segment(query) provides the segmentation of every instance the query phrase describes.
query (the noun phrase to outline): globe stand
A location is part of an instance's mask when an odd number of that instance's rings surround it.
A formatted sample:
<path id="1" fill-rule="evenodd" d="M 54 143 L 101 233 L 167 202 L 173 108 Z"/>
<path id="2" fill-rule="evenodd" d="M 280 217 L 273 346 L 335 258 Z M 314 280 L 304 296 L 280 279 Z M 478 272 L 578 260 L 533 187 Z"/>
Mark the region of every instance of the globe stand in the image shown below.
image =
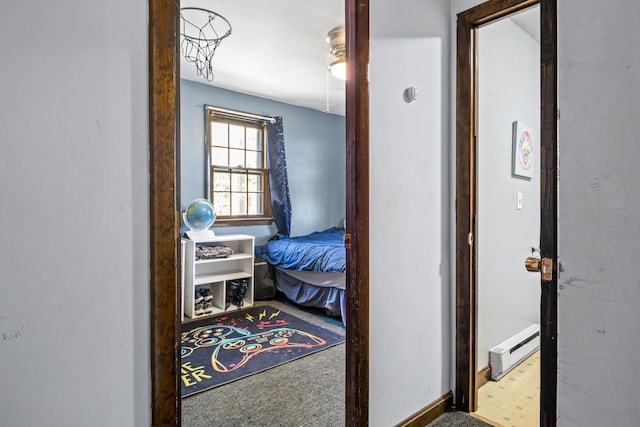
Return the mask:
<path id="1" fill-rule="evenodd" d="M 203 241 L 214 238 L 215 237 L 215 233 L 211 230 L 205 230 L 201 231 L 186 231 L 186 235 L 188 236 L 190 240 L 198 242 L 199 241 Z"/>

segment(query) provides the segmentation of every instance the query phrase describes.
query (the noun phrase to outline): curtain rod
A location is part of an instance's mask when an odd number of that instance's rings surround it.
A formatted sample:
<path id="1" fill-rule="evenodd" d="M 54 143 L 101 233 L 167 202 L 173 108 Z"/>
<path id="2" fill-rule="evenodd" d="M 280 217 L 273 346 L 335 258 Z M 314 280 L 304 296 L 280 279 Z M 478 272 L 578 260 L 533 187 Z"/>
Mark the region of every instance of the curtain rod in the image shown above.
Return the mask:
<path id="1" fill-rule="evenodd" d="M 220 113 L 224 115 L 234 116 L 239 117 L 237 116 L 244 117 L 254 119 L 259 119 L 268 121 L 273 124 L 277 120 L 273 117 L 265 116 L 248 113 L 235 111 L 217 107 L 210 106 L 206 106 L 206 109 L 214 112 Z"/>

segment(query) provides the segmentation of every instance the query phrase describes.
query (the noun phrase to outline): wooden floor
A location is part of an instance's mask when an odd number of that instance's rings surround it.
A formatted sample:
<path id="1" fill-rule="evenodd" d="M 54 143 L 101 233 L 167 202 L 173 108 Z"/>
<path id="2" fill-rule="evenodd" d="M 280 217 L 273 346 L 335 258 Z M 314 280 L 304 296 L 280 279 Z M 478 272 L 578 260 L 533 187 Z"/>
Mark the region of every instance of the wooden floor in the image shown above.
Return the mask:
<path id="1" fill-rule="evenodd" d="M 486 422 L 499 427 L 539 427 L 540 364 L 540 355 L 538 351 L 505 376 L 499 381 L 489 381 L 478 390 L 478 410 L 472 415 Z"/>

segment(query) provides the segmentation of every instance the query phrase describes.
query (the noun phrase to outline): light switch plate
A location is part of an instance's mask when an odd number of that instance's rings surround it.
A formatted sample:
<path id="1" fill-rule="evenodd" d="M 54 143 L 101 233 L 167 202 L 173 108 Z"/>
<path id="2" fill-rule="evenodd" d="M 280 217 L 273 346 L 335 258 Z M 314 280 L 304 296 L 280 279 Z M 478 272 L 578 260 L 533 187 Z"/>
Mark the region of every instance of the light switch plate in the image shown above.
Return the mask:
<path id="1" fill-rule="evenodd" d="M 522 210 L 523 208 L 523 196 L 522 192 L 517 192 L 517 208 L 518 210 Z"/>

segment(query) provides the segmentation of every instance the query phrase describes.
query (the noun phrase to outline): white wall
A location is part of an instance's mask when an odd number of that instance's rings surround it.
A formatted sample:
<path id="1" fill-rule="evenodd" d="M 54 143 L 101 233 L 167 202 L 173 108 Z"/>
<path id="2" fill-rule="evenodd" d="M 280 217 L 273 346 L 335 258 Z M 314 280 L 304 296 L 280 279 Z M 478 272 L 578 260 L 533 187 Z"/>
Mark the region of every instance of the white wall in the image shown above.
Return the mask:
<path id="1" fill-rule="evenodd" d="M 399 422 L 425 407 L 452 389 L 450 371 L 453 360 L 449 330 L 451 311 L 449 265 L 449 187 L 447 166 L 450 150 L 447 128 L 448 78 L 448 1 L 383 1 L 371 0 L 370 117 L 370 394 L 369 421 L 371 426 L 388 426 Z M 412 103 L 405 103 L 402 92 L 412 84 L 420 88 L 420 98 Z"/>
<path id="2" fill-rule="evenodd" d="M 637 167 L 640 162 L 640 139 L 637 127 L 640 108 L 640 41 L 640 3 L 634 0 L 607 2 L 591 0 L 563 0 L 558 3 L 559 108 L 561 113 L 559 124 L 559 152 L 560 164 L 559 187 L 559 255 L 563 270 L 559 275 L 558 426 L 597 425 L 636 426 L 640 417 L 640 312 L 640 283 L 637 258 L 640 232 L 640 174 Z"/>
<path id="3" fill-rule="evenodd" d="M 488 351 L 494 346 L 534 323 L 539 323 L 540 305 L 540 276 L 527 272 L 524 267 L 525 258 L 532 255 L 531 248 L 539 247 L 540 205 L 539 152 L 540 84 L 540 44 L 509 19 L 505 19 L 480 28 L 478 32 L 478 74 L 477 203 L 477 298 L 478 370 L 488 367 Z M 529 179 L 511 176 L 512 152 L 512 123 L 517 120 L 534 129 L 533 178 Z M 522 209 L 517 208 L 517 192 L 522 193 Z"/>
<path id="4" fill-rule="evenodd" d="M 0 410 L 2 426 L 143 426 L 149 424 L 149 395 L 148 221 L 147 6 L 145 1 L 115 0 L 106 2 L 67 0 L 56 2 L 42 1 L 13 2 L 0 15 L 0 50 L 3 60 L 0 70 L 0 111 L 2 115 L 0 169 L 0 338 Z"/>

